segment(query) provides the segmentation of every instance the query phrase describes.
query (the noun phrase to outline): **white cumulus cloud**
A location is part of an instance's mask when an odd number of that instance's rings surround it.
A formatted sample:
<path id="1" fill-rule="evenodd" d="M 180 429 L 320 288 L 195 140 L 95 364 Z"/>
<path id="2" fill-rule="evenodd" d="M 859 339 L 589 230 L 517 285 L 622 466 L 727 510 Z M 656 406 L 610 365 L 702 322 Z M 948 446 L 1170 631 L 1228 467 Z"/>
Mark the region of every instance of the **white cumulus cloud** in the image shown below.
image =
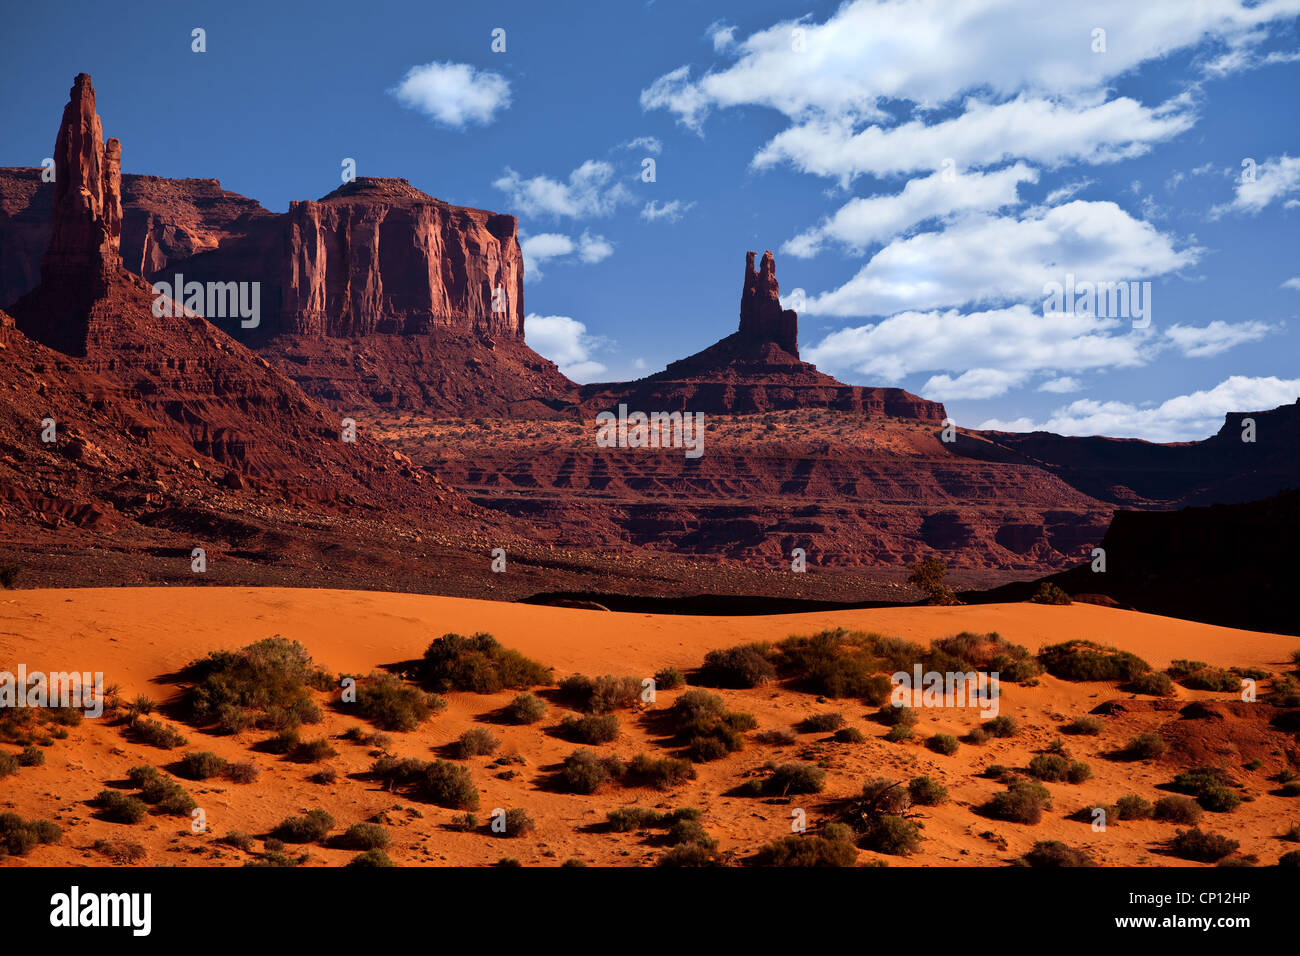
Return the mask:
<path id="1" fill-rule="evenodd" d="M 557 364 L 564 375 L 580 383 L 590 382 L 607 371 L 606 365 L 593 358 L 593 352 L 609 344 L 604 338 L 590 335 L 584 323 L 567 316 L 555 315 L 545 316 L 531 313 L 525 316 L 525 339 L 529 347 Z"/>
<path id="2" fill-rule="evenodd" d="M 910 180 L 900 193 L 854 198 L 820 223 L 787 241 L 781 248 L 784 253 L 807 259 L 818 254 L 828 239 L 858 251 L 872 244 L 883 242 L 927 220 L 945 218 L 962 211 L 993 211 L 1018 202 L 1017 191 L 1020 182 L 1037 182 L 1037 171 L 1019 163 L 1014 166 L 987 174 L 975 173 L 957 174 L 940 170 L 925 178 Z"/>
<path id="3" fill-rule="evenodd" d="M 1149 406 L 1114 400 L 1081 399 L 1054 411 L 1043 421 L 1022 418 L 1009 421 L 990 419 L 979 425 L 981 429 L 1012 431 L 1051 431 L 1062 435 L 1128 437 L 1164 442 L 1203 439 L 1218 431 L 1229 411 L 1261 411 L 1294 402 L 1300 393 L 1300 379 L 1285 380 L 1274 377 L 1231 376 L 1212 388 L 1177 396 Z"/>
<path id="4" fill-rule="evenodd" d="M 493 185 L 507 194 L 510 205 L 524 215 L 558 218 L 580 218 L 608 216 L 622 203 L 630 201 L 632 197 L 624 185 L 616 181 L 614 166 L 602 160 L 587 160 L 569 174 L 565 183 L 541 174 L 527 179 L 508 166 Z"/>
<path id="5" fill-rule="evenodd" d="M 495 119 L 497 113 L 508 108 L 511 102 L 510 82 L 495 71 L 477 69 L 469 64 L 448 62 L 433 62 L 410 68 L 401 82 L 389 91 L 402 105 L 420 111 L 439 124 L 457 129 L 472 125 L 487 125 Z"/>

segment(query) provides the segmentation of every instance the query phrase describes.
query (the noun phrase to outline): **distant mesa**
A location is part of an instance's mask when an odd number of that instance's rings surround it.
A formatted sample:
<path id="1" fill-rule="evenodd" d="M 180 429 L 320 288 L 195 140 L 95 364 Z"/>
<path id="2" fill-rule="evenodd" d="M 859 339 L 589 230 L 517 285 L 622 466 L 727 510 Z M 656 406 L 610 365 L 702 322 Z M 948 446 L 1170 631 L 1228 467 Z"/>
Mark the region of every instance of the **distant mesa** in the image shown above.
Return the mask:
<path id="1" fill-rule="evenodd" d="M 669 364 L 664 371 L 629 383 L 599 383 L 581 387 L 582 408 L 592 413 L 624 403 L 641 410 L 685 410 L 721 414 L 758 412 L 803 408 L 827 408 L 870 415 L 902 418 L 939 423 L 946 417 L 944 407 L 900 389 L 849 386 L 799 359 L 797 313 L 781 307 L 773 253 L 764 252 L 758 268 L 754 269 L 755 251 L 747 252 L 738 330 L 698 353 Z"/>

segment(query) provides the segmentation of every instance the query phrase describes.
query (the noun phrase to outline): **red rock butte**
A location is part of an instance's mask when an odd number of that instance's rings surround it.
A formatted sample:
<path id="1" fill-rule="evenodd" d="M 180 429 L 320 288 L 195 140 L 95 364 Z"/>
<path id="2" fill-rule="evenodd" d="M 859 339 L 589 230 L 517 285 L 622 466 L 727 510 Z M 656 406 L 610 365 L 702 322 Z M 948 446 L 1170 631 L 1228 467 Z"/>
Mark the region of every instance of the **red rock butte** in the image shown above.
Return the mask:
<path id="1" fill-rule="evenodd" d="M 581 387 L 582 408 L 589 413 L 610 409 L 623 402 L 638 410 L 683 410 L 722 414 L 757 412 L 801 408 L 829 408 L 849 412 L 941 423 L 946 414 L 942 404 L 926 400 L 901 389 L 849 386 L 799 359 L 797 313 L 781 307 L 773 253 L 765 251 L 758 269 L 754 269 L 755 251 L 747 252 L 738 330 L 698 353 L 669 364 L 664 371 L 630 383 L 598 383 Z"/>

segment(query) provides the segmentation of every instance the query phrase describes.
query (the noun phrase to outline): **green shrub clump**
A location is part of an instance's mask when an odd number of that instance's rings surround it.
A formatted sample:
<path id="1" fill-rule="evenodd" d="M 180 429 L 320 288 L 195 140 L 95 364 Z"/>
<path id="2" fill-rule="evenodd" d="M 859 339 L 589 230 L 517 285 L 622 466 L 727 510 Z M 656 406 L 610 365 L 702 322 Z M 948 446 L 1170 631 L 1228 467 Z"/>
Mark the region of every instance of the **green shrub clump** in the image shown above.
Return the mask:
<path id="1" fill-rule="evenodd" d="M 1132 653 L 1086 640 L 1076 640 L 1043 647 L 1039 653 L 1039 659 L 1048 673 L 1061 679 L 1073 681 L 1103 681 L 1130 682 L 1151 670 L 1150 665 Z"/>
<path id="2" fill-rule="evenodd" d="M 480 632 L 468 637 L 453 633 L 449 633 L 433 641 L 425 651 L 421 669 L 422 680 L 432 689 L 438 691 L 462 690 L 483 694 L 495 693 L 505 689 L 524 690 L 551 682 L 550 669 L 514 650 L 503 647 L 492 635 Z"/>

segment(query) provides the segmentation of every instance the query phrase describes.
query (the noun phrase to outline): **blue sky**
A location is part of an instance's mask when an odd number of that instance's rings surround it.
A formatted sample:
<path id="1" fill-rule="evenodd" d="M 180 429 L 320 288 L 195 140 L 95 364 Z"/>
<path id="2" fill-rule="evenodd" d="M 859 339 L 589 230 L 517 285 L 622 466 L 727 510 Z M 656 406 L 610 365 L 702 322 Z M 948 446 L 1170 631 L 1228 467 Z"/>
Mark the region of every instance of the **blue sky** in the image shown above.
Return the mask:
<path id="1" fill-rule="evenodd" d="M 402 176 L 436 197 L 519 215 L 528 259 L 529 342 L 582 382 L 651 373 L 735 330 L 744 251 L 773 249 L 786 303 L 799 309 L 802 356 L 849 383 L 899 386 L 946 403 L 957 424 L 1186 441 L 1214 432 L 1226 410 L 1271 407 L 1300 397 L 1300 0 L 1099 0 L 1086 4 L 990 0 L 964 2 L 654 3 L 368 3 L 143 5 L 28 4 L 6 11 L 8 60 L 0 106 L 0 165 L 36 165 L 51 152 L 59 114 L 76 72 L 93 74 L 106 134 L 122 139 L 124 172 L 213 178 L 275 210 L 333 190 L 348 156 L 362 175 Z M 1045 287 L 1079 281 L 1150 284 L 1149 326 L 1127 314 L 1044 314 Z M 193 28 L 206 30 L 206 53 L 191 51 Z M 504 52 L 492 50 L 495 30 L 504 30 Z"/>

